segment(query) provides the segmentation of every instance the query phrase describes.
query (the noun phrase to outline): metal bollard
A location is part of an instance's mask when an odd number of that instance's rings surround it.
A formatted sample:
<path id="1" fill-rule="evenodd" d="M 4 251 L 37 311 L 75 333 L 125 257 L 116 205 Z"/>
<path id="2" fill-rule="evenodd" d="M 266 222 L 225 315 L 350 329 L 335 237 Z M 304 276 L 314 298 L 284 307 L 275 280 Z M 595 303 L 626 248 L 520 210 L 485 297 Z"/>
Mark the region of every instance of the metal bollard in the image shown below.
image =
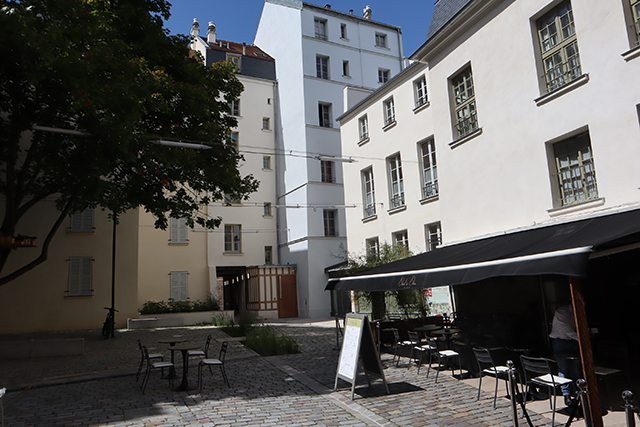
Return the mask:
<path id="1" fill-rule="evenodd" d="M 511 402 L 512 415 L 513 421 L 513 426 L 518 427 L 518 419 L 517 404 L 515 372 L 514 364 L 512 360 L 507 360 L 508 374 L 509 393 Z"/>
<path id="2" fill-rule="evenodd" d="M 634 415 L 637 410 L 632 404 L 632 399 L 633 401 L 634 396 L 632 392 L 627 390 L 622 393 L 622 398 L 625 402 L 624 406 L 625 410 L 626 423 L 627 427 L 635 427 L 636 425 Z"/>
<path id="3" fill-rule="evenodd" d="M 593 427 L 593 422 L 591 418 L 591 413 L 589 409 L 589 405 L 586 388 L 587 384 L 584 379 L 576 379 L 576 385 L 578 389 L 577 393 L 579 398 L 582 409 L 584 420 L 586 427 Z"/>

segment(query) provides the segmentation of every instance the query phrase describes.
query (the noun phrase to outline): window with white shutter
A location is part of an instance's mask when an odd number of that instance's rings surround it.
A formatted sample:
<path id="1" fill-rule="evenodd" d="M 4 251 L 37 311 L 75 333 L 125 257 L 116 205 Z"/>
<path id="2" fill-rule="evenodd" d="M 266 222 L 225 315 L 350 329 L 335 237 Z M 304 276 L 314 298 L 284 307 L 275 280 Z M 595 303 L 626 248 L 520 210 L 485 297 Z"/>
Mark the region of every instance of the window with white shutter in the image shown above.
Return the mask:
<path id="1" fill-rule="evenodd" d="M 90 233 L 94 232 L 94 208 L 88 208 L 83 211 L 74 213 L 70 215 L 70 225 L 69 232 L 77 232 Z"/>
<path id="2" fill-rule="evenodd" d="M 188 271 L 171 271 L 170 274 L 170 298 L 175 301 L 186 301 L 188 298 Z"/>
<path id="3" fill-rule="evenodd" d="M 68 287 L 67 296 L 89 296 L 93 295 L 92 282 L 92 270 L 93 258 L 89 257 L 78 257 L 74 256 L 69 258 L 69 266 Z"/>
<path id="4" fill-rule="evenodd" d="M 188 243 L 188 230 L 185 218 L 170 218 L 170 244 L 184 244 Z"/>

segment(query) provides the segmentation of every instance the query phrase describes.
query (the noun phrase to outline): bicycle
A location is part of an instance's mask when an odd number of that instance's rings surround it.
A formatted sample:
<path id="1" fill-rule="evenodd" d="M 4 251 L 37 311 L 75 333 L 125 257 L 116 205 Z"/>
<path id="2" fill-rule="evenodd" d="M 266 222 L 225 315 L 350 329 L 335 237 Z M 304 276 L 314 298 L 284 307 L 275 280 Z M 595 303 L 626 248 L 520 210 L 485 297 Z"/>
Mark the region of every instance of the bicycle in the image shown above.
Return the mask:
<path id="1" fill-rule="evenodd" d="M 104 307 L 104 309 L 108 310 L 107 316 L 105 321 L 103 325 L 102 332 L 104 339 L 107 339 L 114 336 L 115 328 L 115 321 L 114 312 L 119 312 L 116 309 L 108 307 Z"/>

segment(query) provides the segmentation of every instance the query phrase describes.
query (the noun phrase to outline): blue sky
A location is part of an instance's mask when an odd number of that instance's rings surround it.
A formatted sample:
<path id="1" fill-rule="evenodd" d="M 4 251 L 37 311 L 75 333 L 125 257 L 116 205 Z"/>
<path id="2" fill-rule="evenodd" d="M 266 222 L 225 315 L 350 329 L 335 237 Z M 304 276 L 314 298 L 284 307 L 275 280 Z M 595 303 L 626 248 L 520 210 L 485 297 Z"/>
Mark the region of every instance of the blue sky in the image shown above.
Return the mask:
<path id="1" fill-rule="evenodd" d="M 252 44 L 262 9 L 265 0 L 168 0 L 172 3 L 171 18 L 165 24 L 172 34 L 188 34 L 194 17 L 200 20 L 201 34 L 205 34 L 208 21 L 215 21 L 218 38 L 231 41 Z M 352 8 L 355 15 L 362 16 L 362 11 L 367 4 L 371 6 L 373 20 L 401 27 L 402 31 L 404 55 L 408 56 L 424 43 L 432 13 L 435 0 L 324 0 L 323 2 L 307 1 L 320 6 L 331 4 L 332 9 L 348 13 Z"/>

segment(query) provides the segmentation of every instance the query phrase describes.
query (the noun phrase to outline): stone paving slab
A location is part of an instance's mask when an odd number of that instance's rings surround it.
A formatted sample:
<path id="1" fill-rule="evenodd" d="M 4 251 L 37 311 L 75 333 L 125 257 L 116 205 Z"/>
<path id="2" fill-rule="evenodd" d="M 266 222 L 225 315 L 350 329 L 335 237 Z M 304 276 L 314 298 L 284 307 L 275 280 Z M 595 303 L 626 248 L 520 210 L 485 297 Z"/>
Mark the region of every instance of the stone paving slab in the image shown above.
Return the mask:
<path id="1" fill-rule="evenodd" d="M 2 399 L 5 426 L 232 426 L 435 426 L 511 426 L 510 408 L 504 399 L 493 410 L 493 394 L 483 392 L 478 402 L 476 388 L 453 378 L 449 372 L 442 372 L 436 385 L 433 373 L 427 378 L 423 368 L 418 376 L 415 367 L 407 367 L 406 360 L 398 367 L 391 363 L 391 355 L 382 355 L 386 378 L 392 394 L 387 395 L 382 382 L 376 379 L 370 389 L 363 374 L 357 377 L 355 399 L 351 401 L 351 386 L 340 379 L 337 391 L 333 390 L 339 353 L 336 347 L 335 329 L 306 325 L 278 324 L 278 329 L 298 339 L 302 354 L 261 358 L 237 341 L 230 341 L 226 370 L 232 387 L 226 387 L 218 369 L 213 369 L 213 375 L 205 369 L 203 391 L 173 392 L 156 371 L 152 373 L 145 395 L 141 393 L 134 375 L 140 359 L 136 338 L 150 345 L 160 339 L 178 335 L 186 336 L 190 341 L 203 342 L 209 333 L 217 340 L 211 345 L 214 355 L 226 335 L 216 328 L 177 328 L 158 330 L 119 331 L 117 340 L 86 339 L 84 356 L 75 357 L 12 361 L 4 361 L 0 367 L 0 381 L 14 385 Z M 62 383 L 67 376 L 70 381 L 53 386 L 24 388 L 23 384 L 35 384 L 56 374 Z M 549 425 L 551 421 L 537 414 L 531 414 L 536 426 Z M 196 382 L 196 360 L 190 366 L 189 377 L 192 384 Z M 83 378 L 87 372 L 96 376 Z M 112 376 L 119 369 L 122 375 Z"/>

